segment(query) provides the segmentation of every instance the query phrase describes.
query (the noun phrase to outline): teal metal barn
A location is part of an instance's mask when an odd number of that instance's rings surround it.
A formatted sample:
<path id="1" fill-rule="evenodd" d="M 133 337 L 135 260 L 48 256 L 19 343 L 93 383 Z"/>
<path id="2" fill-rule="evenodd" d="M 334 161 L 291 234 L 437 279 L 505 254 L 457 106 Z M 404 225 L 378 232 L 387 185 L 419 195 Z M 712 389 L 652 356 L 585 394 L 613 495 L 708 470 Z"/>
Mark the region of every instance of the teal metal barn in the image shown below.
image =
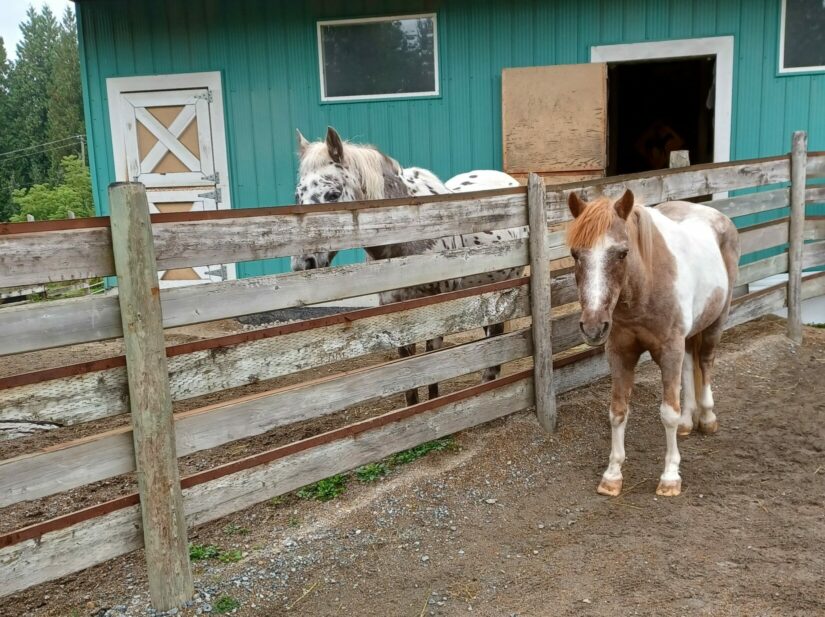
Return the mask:
<path id="1" fill-rule="evenodd" d="M 502 69 L 608 61 L 611 71 L 610 96 L 616 98 L 612 84 L 632 84 L 637 98 L 631 107 L 664 97 L 657 86 L 668 74 L 691 75 L 689 66 L 661 64 L 692 56 L 710 63 L 696 68 L 686 90 L 712 110 L 707 137 L 694 141 L 706 160 L 744 159 L 788 152 L 791 131 L 808 130 L 811 149 L 825 149 L 825 10 L 819 0 L 371 0 L 77 0 L 83 86 L 96 204 L 101 215 L 106 213 L 105 189 L 111 181 L 136 177 L 156 186 L 154 205 L 159 210 L 220 207 L 244 208 L 292 203 L 296 175 L 295 128 L 317 139 L 329 124 L 353 140 L 373 143 L 405 165 L 427 166 L 443 178 L 472 169 L 502 169 Z M 385 75 L 386 86 L 364 78 L 358 68 L 380 66 L 384 58 L 397 71 L 408 70 L 382 46 L 384 31 L 357 28 L 411 15 L 419 17 L 396 23 L 407 48 L 424 68 L 414 84 Z M 285 271 L 284 259 L 241 264 L 228 275 L 246 276 Z M 630 123 L 621 106 L 609 113 L 617 131 Z M 218 275 L 208 269 L 172 277 L 171 281 Z M 659 62 L 658 73 L 639 73 L 634 66 Z"/>

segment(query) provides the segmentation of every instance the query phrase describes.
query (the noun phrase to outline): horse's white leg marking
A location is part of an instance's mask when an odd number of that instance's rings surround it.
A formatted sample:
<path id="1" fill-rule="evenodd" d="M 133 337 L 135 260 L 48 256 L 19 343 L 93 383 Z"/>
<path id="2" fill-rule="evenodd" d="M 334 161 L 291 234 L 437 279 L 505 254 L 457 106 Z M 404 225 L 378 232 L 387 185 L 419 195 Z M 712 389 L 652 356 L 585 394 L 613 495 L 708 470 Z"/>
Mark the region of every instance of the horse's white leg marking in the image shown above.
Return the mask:
<path id="1" fill-rule="evenodd" d="M 660 408 L 660 416 L 665 429 L 667 448 L 664 471 L 660 478 L 660 487 L 659 494 L 670 494 L 665 492 L 660 492 L 663 486 L 681 485 L 681 479 L 679 473 L 680 455 L 678 450 L 677 437 L 677 429 L 680 419 L 680 414 L 667 403 L 663 402 Z"/>
<path id="2" fill-rule="evenodd" d="M 697 403 L 693 377 L 694 361 L 691 349 L 685 351 L 682 370 L 682 386 L 683 400 L 680 418 L 678 425 L 678 435 L 684 436 L 690 434 L 694 426 L 694 418 L 698 419 Z"/>
<path id="3" fill-rule="evenodd" d="M 625 459 L 625 431 L 629 409 L 623 414 L 616 414 L 611 410 L 609 415 L 611 426 L 611 450 L 608 467 L 603 474 L 598 490 L 599 494 L 614 495 L 618 495 L 620 492 L 623 478 L 621 469 Z"/>
<path id="4" fill-rule="evenodd" d="M 705 433 L 715 433 L 718 429 L 718 419 L 713 411 L 714 401 L 710 383 L 706 383 L 703 387 L 699 403 L 700 412 L 698 422 L 700 430 Z"/>

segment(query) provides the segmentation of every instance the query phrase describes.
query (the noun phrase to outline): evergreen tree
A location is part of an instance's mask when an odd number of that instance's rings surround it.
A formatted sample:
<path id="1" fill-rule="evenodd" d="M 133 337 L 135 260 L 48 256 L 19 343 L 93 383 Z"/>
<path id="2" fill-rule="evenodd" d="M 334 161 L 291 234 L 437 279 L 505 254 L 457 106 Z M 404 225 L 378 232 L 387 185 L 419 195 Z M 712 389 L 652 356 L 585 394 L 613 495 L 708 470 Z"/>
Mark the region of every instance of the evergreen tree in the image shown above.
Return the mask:
<path id="1" fill-rule="evenodd" d="M 41 145 L 48 141 L 48 109 L 57 42 L 60 36 L 60 27 L 48 6 L 44 6 L 39 13 L 32 7 L 28 9 L 26 20 L 20 25 L 23 37 L 17 48 L 17 56 L 9 74 L 8 116 L 7 121 L 8 133 L 13 145 L 12 150 Z M 16 186 L 27 186 L 48 181 L 51 164 L 50 153 L 41 149 L 22 155 L 6 157 L 2 165 L 5 175 L 11 175 Z"/>
<path id="2" fill-rule="evenodd" d="M 58 141 L 84 134 L 83 106 L 80 75 L 77 35 L 74 11 L 68 7 L 64 14 L 54 53 L 54 61 L 48 100 L 47 113 L 48 130 L 47 141 Z M 66 141 L 67 147 L 51 151 L 52 169 L 60 169 L 61 160 L 69 150 L 73 152 L 80 142 Z"/>
<path id="3" fill-rule="evenodd" d="M 4 40 L 0 36 L 0 127 L 4 127 L 0 132 L 0 153 L 6 152 L 12 148 L 8 133 L 9 122 L 8 107 L 8 79 L 10 66 L 7 57 Z M 11 198 L 11 187 L 10 178 L 4 172 L 2 164 L 0 162 L 0 221 L 7 221 L 15 211 Z"/>

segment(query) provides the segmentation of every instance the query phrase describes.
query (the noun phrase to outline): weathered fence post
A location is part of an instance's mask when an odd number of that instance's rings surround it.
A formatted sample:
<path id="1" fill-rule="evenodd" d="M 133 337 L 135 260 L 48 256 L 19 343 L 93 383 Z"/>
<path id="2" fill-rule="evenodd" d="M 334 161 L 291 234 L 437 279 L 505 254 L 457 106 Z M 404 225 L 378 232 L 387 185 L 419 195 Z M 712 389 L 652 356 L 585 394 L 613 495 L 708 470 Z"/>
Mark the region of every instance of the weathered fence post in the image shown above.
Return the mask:
<path id="1" fill-rule="evenodd" d="M 163 333 L 159 285 L 148 203 L 144 186 L 138 183 L 113 183 L 109 188 L 112 245 L 119 289 L 119 299 L 126 355 L 130 405 L 150 595 L 154 609 L 165 611 L 178 606 L 194 595 L 176 451 L 171 399 Z"/>
<path id="2" fill-rule="evenodd" d="M 689 154 L 689 150 L 675 150 L 670 152 L 669 157 L 669 168 L 677 168 L 686 167 L 690 166 Z"/>
<path id="3" fill-rule="evenodd" d="M 545 188 L 543 178 L 532 172 L 528 179 L 528 203 L 530 270 L 530 295 L 532 323 L 535 405 L 537 417 L 543 428 L 548 431 L 555 431 L 557 418 L 555 394 L 553 379 L 553 361 L 551 323 L 551 275 L 550 264 L 546 246 L 547 238 L 547 226 Z"/>
<path id="4" fill-rule="evenodd" d="M 789 260 L 787 336 L 796 343 L 802 343 L 802 303 L 801 292 L 804 238 L 807 149 L 807 133 L 803 131 L 798 131 L 793 134 L 792 140 L 790 165 L 791 169 L 789 238 Z"/>

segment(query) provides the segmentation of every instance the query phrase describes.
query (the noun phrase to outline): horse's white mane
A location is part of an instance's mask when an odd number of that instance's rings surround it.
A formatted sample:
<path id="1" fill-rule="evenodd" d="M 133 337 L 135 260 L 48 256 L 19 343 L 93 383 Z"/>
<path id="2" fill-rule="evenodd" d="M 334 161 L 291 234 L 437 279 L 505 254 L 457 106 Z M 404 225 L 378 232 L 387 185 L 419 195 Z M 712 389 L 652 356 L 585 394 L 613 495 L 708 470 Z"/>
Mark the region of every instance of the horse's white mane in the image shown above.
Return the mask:
<path id="1" fill-rule="evenodd" d="M 394 172 L 400 176 L 402 169 L 398 162 L 382 153 L 372 146 L 368 145 L 354 144 L 344 140 L 343 145 L 343 164 L 357 176 L 365 191 L 364 199 L 384 199 L 384 165 L 391 165 Z M 301 176 L 309 173 L 316 172 L 332 163 L 326 143 L 320 141 L 311 143 L 306 146 L 301 159 L 299 172 Z"/>

